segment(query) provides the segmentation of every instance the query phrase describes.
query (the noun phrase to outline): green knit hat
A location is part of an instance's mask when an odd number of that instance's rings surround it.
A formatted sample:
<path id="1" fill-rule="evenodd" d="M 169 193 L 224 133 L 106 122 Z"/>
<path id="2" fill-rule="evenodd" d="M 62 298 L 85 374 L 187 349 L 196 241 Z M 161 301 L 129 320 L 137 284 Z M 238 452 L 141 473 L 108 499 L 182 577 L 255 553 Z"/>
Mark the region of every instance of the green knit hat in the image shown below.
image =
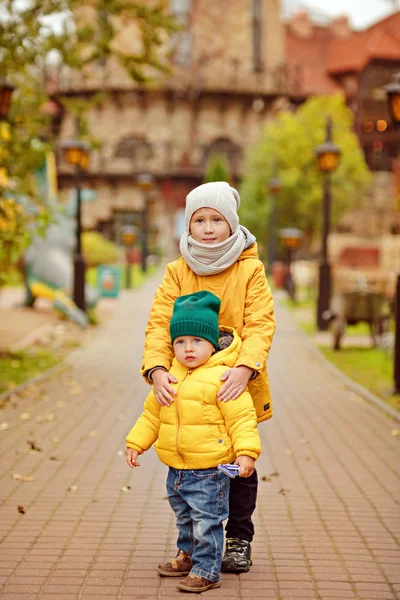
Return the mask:
<path id="1" fill-rule="evenodd" d="M 176 338 L 182 336 L 197 336 L 207 340 L 216 348 L 218 347 L 219 333 L 218 318 L 221 302 L 219 298 L 213 294 L 207 291 L 201 291 L 191 294 L 182 296 L 177 299 L 174 304 L 173 313 L 170 322 L 170 328 L 171 342 L 173 343 Z"/>

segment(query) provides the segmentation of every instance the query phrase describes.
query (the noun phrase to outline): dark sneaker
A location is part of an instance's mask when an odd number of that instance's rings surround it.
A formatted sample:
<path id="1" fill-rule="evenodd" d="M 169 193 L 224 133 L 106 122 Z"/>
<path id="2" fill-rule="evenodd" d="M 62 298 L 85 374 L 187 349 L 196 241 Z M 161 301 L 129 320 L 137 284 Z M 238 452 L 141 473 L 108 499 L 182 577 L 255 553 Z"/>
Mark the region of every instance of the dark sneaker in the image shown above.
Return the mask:
<path id="1" fill-rule="evenodd" d="M 177 588 L 182 591 L 196 593 L 200 593 L 211 589 L 220 587 L 220 581 L 213 582 L 203 577 L 193 574 L 189 574 L 186 578 L 179 582 Z"/>
<path id="2" fill-rule="evenodd" d="M 157 571 L 160 575 L 168 577 L 177 577 L 181 576 L 188 575 L 192 567 L 192 561 L 190 557 L 186 555 L 183 551 L 180 551 L 179 555 L 170 562 L 164 564 L 158 565 Z"/>
<path id="3" fill-rule="evenodd" d="M 248 572 L 252 564 L 251 551 L 251 546 L 248 541 L 235 538 L 226 538 L 226 546 L 225 553 L 222 560 L 222 566 L 221 570 L 224 572 L 233 573 L 237 573 Z"/>

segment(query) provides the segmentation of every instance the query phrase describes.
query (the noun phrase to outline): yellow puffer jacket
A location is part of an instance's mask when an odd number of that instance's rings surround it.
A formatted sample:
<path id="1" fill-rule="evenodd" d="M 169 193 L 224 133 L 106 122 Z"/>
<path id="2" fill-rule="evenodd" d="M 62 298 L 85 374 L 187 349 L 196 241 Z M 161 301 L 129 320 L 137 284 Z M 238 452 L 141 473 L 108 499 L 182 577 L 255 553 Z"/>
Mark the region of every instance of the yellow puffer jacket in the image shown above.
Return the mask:
<path id="1" fill-rule="evenodd" d="M 173 385 L 177 391 L 175 399 L 170 407 L 162 407 L 157 403 L 153 391 L 149 394 L 145 402 L 144 411 L 126 438 L 127 446 L 141 453 L 154 444 L 161 462 L 177 469 L 202 469 L 215 467 L 220 463 L 233 462 L 239 455 L 246 455 L 257 459 L 261 451 L 261 444 L 257 429 L 257 419 L 251 396 L 247 390 L 235 401 L 221 402 L 217 401 L 217 394 L 223 383 L 220 379 L 223 373 L 236 362 L 241 346 L 241 339 L 231 328 L 222 328 L 234 334 L 234 339 L 229 347 L 214 354 L 204 365 L 192 370 L 180 365 L 175 358 L 170 371 L 179 382 Z"/>
<path id="2" fill-rule="evenodd" d="M 203 290 L 212 292 L 221 299 L 220 323 L 236 330 L 243 342 L 238 358 L 234 366 L 245 365 L 258 372 L 258 376 L 249 381 L 249 390 L 253 400 L 259 422 L 272 417 L 272 407 L 266 363 L 275 329 L 275 321 L 273 307 L 273 299 L 265 275 L 264 264 L 258 259 L 257 244 L 253 245 L 244 250 L 238 260 L 228 269 L 216 275 L 198 276 L 188 266 L 183 258 L 168 264 L 163 278 L 154 299 L 147 328 L 141 372 L 149 383 L 145 373 L 157 366 L 162 366 L 169 372 L 173 356 L 169 333 L 169 324 L 173 309 L 174 301 L 180 296 Z"/>

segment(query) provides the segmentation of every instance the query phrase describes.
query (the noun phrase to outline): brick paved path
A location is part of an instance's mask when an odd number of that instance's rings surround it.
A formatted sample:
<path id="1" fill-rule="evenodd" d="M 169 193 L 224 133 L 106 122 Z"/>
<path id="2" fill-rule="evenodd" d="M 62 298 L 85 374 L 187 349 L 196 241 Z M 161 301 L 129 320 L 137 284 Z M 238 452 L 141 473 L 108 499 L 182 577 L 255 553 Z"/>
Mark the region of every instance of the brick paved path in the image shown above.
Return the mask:
<path id="1" fill-rule="evenodd" d="M 0 530 L 3 541 L 0 547 L 0 597 L 4 600 L 66 600 L 102 598 L 160 599 L 182 598 L 174 580 L 160 579 L 153 570 L 157 563 L 171 557 L 175 548 L 175 525 L 164 493 L 165 470 L 152 450 L 141 459 L 142 467 L 131 473 L 122 454 L 126 432 L 140 412 L 147 387 L 138 376 L 145 324 L 156 281 L 152 280 L 140 292 L 125 292 L 120 298 L 114 318 L 87 345 L 72 356 L 69 368 L 39 387 L 28 389 L 22 398 L 12 398 L 10 404 L 0 412 L 0 422 L 9 423 L 9 429 L 0 431 Z M 206 598 L 327 599 L 386 600 L 400 598 L 400 492 L 399 455 L 400 437 L 392 434 L 399 426 L 342 386 L 311 351 L 307 342 L 282 309 L 277 311 L 279 325 L 269 363 L 275 402 L 275 418 L 259 427 L 264 449 L 258 464 L 260 488 L 256 522 L 257 535 L 253 544 L 254 565 L 249 574 L 223 576 L 222 588 L 208 592 Z M 33 477 L 29 482 L 14 477 Z M 18 513 L 18 506 L 23 506 L 25 514 Z"/>

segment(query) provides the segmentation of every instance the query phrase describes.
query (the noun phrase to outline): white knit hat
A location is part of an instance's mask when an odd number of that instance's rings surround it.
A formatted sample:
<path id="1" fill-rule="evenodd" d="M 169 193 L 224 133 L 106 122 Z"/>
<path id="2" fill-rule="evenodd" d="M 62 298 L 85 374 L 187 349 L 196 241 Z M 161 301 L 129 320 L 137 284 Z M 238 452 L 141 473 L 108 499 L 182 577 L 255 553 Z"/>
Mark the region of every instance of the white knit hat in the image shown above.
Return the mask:
<path id="1" fill-rule="evenodd" d="M 189 233 L 190 221 L 193 213 L 202 207 L 213 208 L 222 214 L 230 225 L 231 233 L 233 233 L 239 228 L 239 219 L 237 213 L 240 203 L 240 196 L 236 189 L 232 187 L 226 182 L 210 182 L 201 185 L 195 188 L 187 195 L 186 199 L 185 220 L 186 229 Z"/>

